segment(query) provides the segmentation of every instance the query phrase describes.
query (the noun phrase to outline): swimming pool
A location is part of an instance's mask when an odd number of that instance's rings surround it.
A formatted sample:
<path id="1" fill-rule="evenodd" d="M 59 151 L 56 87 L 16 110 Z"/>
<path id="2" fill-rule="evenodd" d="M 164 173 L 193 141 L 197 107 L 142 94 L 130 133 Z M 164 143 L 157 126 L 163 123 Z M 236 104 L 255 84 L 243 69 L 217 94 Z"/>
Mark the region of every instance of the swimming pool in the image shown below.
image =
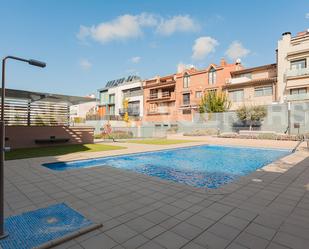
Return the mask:
<path id="1" fill-rule="evenodd" d="M 221 185 L 231 182 L 241 176 L 246 175 L 292 152 L 288 150 L 284 150 L 257 148 L 233 147 L 209 145 L 203 145 L 201 146 L 196 146 L 142 153 L 117 156 L 107 157 L 85 160 L 66 162 L 59 162 L 43 164 L 47 168 L 60 171 L 79 168 L 85 168 L 107 166 L 129 170 L 164 179 L 200 188 L 217 188 Z"/>

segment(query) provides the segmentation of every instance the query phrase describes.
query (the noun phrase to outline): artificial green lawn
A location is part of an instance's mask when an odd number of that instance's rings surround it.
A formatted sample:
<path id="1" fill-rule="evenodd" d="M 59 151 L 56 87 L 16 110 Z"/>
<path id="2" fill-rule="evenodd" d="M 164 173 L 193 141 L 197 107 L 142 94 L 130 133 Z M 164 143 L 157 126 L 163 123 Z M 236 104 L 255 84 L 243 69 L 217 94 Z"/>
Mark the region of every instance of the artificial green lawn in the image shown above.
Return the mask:
<path id="1" fill-rule="evenodd" d="M 55 146 L 35 148 L 16 149 L 5 153 L 5 159 L 8 160 L 39 157 L 50 156 L 54 156 L 63 155 L 71 153 L 82 152 L 92 152 L 107 151 L 112 150 L 125 149 L 126 147 L 110 145 L 102 144 L 77 144 L 75 145 L 69 145 Z"/>
<path id="2" fill-rule="evenodd" d="M 131 143 L 142 144 L 160 145 L 168 145 L 179 144 L 193 142 L 197 142 L 193 140 L 189 140 L 173 139 L 143 139 L 141 140 L 128 140 L 127 142 Z"/>

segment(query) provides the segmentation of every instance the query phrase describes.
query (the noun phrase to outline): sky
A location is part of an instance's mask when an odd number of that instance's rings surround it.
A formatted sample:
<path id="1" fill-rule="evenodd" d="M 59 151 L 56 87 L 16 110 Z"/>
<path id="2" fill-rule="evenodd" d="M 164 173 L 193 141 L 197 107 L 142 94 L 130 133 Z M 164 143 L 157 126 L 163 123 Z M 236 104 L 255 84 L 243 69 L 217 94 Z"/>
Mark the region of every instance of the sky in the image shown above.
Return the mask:
<path id="1" fill-rule="evenodd" d="M 160 75 L 176 73 L 178 65 L 192 65 L 202 69 L 211 63 L 219 64 L 221 57 L 233 63 L 239 57 L 246 68 L 275 62 L 275 50 L 282 33 L 288 31 L 294 35 L 309 28 L 309 0 L 303 0 L 266 0 L 239 1 L 171 0 L 130 0 L 97 1 L 65 0 L 1 0 L 0 15 L 0 57 L 11 55 L 45 61 L 48 66 L 43 69 L 30 66 L 21 62 L 9 61 L 7 65 L 7 88 L 85 96 L 94 93 L 105 85 L 107 81 L 135 74 L 145 79 Z"/>

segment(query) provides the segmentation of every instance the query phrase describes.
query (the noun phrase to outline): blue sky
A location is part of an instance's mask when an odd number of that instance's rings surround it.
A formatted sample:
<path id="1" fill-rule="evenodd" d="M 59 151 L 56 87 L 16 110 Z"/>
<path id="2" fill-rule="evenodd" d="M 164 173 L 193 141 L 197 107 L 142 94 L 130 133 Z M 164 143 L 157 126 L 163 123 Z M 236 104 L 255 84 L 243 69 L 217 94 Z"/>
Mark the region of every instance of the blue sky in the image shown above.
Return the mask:
<path id="1" fill-rule="evenodd" d="M 2 0 L 0 12 L 0 56 L 13 55 L 46 61 L 47 65 L 45 69 L 35 68 L 19 62 L 9 62 L 7 69 L 7 83 L 10 88 L 76 95 L 86 95 L 105 85 L 106 81 L 137 73 L 144 78 L 167 74 L 175 72 L 178 64 L 193 64 L 200 68 L 207 66 L 211 62 L 218 63 L 223 56 L 231 62 L 237 57 L 241 58 L 244 65 L 248 67 L 275 62 L 275 52 L 277 41 L 286 30 L 295 33 L 309 28 L 309 2 L 305 0 L 251 1 L 240 0 L 236 1 L 193 1 L 163 1 L 159 0 L 129 1 L 120 0 L 106 1 L 79 1 L 75 0 L 33 1 Z"/>

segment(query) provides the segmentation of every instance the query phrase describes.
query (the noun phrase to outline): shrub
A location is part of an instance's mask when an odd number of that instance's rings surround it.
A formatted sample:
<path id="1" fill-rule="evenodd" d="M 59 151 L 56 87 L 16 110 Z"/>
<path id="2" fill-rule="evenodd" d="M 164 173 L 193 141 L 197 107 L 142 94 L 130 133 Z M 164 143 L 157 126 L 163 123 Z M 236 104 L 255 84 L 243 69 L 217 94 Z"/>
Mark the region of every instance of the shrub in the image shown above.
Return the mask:
<path id="1" fill-rule="evenodd" d="M 168 129 L 167 128 L 167 132 L 172 134 L 176 134 L 178 130 L 178 127 L 172 127 Z"/>
<path id="2" fill-rule="evenodd" d="M 218 130 L 213 128 L 211 128 L 207 129 L 199 130 L 199 129 L 191 131 L 192 132 L 187 132 L 182 135 L 186 136 L 203 136 L 212 135 L 216 135 L 218 134 Z"/>
<path id="3" fill-rule="evenodd" d="M 265 106 L 253 106 L 249 107 L 245 106 L 243 106 L 236 110 L 236 114 L 240 121 L 241 121 L 246 124 L 248 123 L 249 125 L 249 129 L 252 130 L 252 128 L 253 124 L 262 122 L 263 120 L 267 115 L 267 110 Z"/>
<path id="4" fill-rule="evenodd" d="M 272 140 L 277 140 L 278 138 L 278 136 L 276 134 L 272 133 L 265 133 L 263 134 L 259 134 L 257 135 L 257 139 L 261 139 Z"/>
<path id="5" fill-rule="evenodd" d="M 101 134 L 95 134 L 94 137 L 94 139 L 102 139 L 103 137 L 103 135 Z"/>
<path id="6" fill-rule="evenodd" d="M 120 130 L 118 131 L 114 131 L 108 134 L 103 135 L 103 138 L 110 139 L 124 139 L 133 138 L 133 132 L 129 131 L 130 132 L 124 131 L 120 131 Z"/>
<path id="7" fill-rule="evenodd" d="M 228 110 L 231 106 L 231 101 L 230 101 L 225 93 L 221 91 L 209 91 L 205 93 L 205 94 L 202 98 L 200 103 L 199 108 L 200 113 L 205 113 L 205 112 L 209 113 L 218 112 L 224 112 Z"/>

